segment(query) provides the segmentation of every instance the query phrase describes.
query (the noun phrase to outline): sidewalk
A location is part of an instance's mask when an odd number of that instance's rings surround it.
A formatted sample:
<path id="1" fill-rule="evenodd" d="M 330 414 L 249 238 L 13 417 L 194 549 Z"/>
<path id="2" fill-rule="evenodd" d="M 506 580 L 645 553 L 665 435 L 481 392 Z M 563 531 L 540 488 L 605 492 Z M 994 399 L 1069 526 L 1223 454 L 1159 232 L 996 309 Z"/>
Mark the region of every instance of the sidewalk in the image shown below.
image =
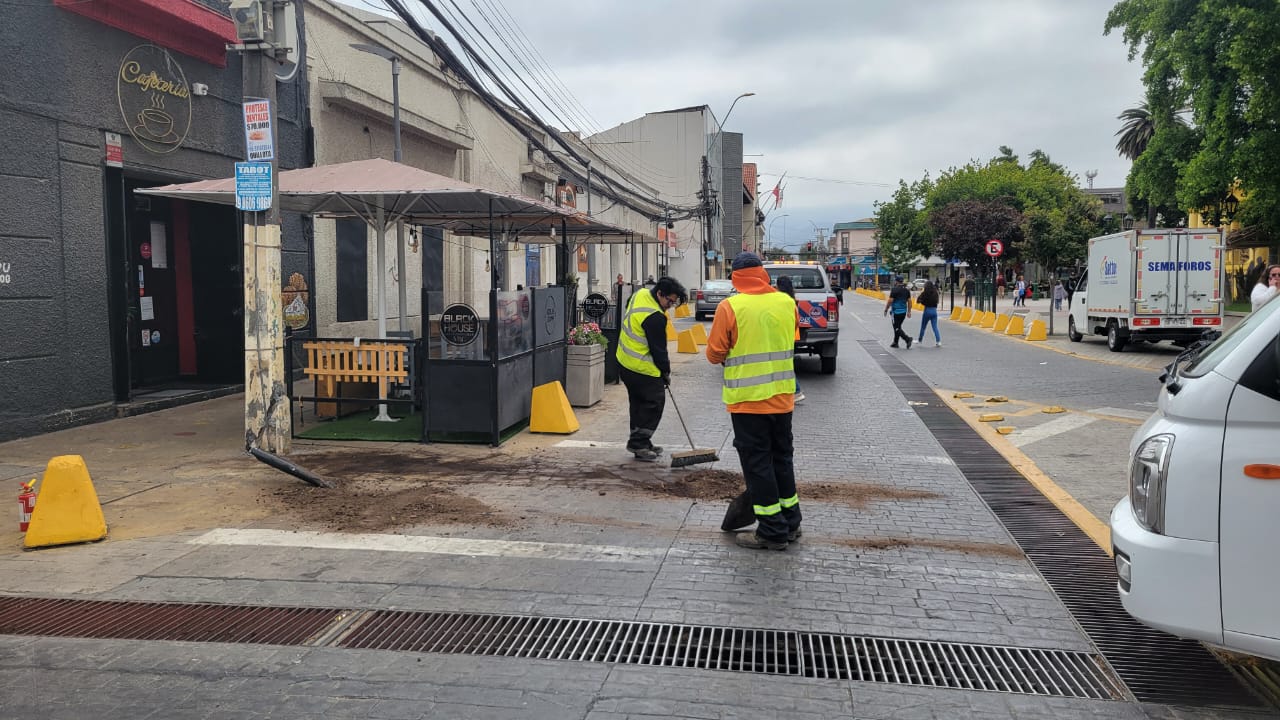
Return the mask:
<path id="1" fill-rule="evenodd" d="M 187 602 L 347 609 L 363 620 L 373 611 L 475 613 L 577 619 L 584 628 L 603 622 L 637 623 L 638 632 L 670 633 L 670 625 L 830 634 L 884 644 L 891 638 L 972 648 L 1031 650 L 1097 660 L 1094 646 L 860 341 L 871 338 L 851 322 L 842 332 L 839 373 L 821 376 L 815 359 L 801 358 L 802 383 L 809 399 L 795 414 L 796 461 L 806 534 L 785 553 L 743 550 L 718 529 L 728 498 L 740 488 L 736 452 L 725 444 L 715 473 L 635 462 L 622 448 L 627 427 L 624 387 L 608 385 L 602 403 L 577 412 L 582 429 L 572 436 L 521 434 L 499 448 L 440 444 L 295 442 L 293 460 L 342 483 L 336 490 L 317 490 L 242 454 L 241 395 L 2 444 L 0 475 L 13 488 L 40 471 L 50 456 L 72 453 L 85 457 L 111 530 L 104 542 L 22 553 L 15 524 L 0 527 L 0 594 L 157 602 Z M 1124 701 L 925 687 L 923 676 L 874 675 L 876 682 L 783 673 L 638 666 L 624 661 L 573 663 L 537 658 L 354 649 L 336 642 L 337 634 L 307 647 L 0 636 L 0 664 L 12 680 L 0 694 L 5 714 L 46 718 L 533 717 L 605 720 L 646 717 L 930 718 L 1147 717 L 1150 707 Z M 701 355 L 674 355 L 673 390 L 699 447 L 722 447 L 731 425 L 719 398 L 720 377 Z M 655 441 L 672 453 L 688 445 L 669 405 Z M 1229 711 L 1179 711 L 1179 717 L 1246 717 Z"/>

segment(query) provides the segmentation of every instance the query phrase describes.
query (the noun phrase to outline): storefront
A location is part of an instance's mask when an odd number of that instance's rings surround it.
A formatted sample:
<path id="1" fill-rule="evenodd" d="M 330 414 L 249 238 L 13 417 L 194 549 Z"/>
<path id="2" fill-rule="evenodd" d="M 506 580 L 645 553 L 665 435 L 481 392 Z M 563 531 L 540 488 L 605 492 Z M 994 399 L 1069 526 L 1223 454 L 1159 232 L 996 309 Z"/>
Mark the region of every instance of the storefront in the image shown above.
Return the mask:
<path id="1" fill-rule="evenodd" d="M 11 139 L 0 151 L 5 166 L 24 170 L 0 180 L 0 266 L 8 268 L 7 282 L 0 282 L 0 314 L 7 318 L 7 339 L 0 351 L 0 439 L 26 435 L 234 391 L 243 381 L 243 302 L 240 221 L 236 210 L 135 194 L 139 188 L 229 174 L 245 152 L 241 58 L 224 47 L 235 39 L 231 21 L 215 3 L 178 0 L 55 0 L 51 3 L 22 3 L 6 8 L 6 31 L 37 39 L 0 79 L 0 119 Z M 305 68 L 277 86 L 277 156 L 283 168 L 305 163 L 306 115 Z M 297 215 L 284 219 L 284 270 L 295 306 L 291 323 L 304 330 L 313 310 L 305 290 L 312 266 L 304 222 Z"/>

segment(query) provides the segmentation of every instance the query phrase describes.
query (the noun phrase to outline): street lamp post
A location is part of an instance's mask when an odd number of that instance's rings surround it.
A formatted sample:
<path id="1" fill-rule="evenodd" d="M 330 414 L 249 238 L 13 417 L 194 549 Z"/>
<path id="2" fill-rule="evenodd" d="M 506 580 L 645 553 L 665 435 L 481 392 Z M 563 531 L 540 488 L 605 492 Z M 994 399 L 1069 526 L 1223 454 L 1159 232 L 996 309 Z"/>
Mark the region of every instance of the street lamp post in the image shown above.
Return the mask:
<path id="1" fill-rule="evenodd" d="M 788 217 L 787 213 L 771 219 L 766 227 L 766 232 L 767 242 L 771 245 L 781 247 L 781 246 L 774 242 L 774 239 L 771 233 L 771 228 L 773 223 L 782 218 Z M 784 241 L 785 239 L 785 220 L 784 222 Z"/>
<path id="2" fill-rule="evenodd" d="M 399 93 L 400 59 L 395 53 L 383 47 L 359 43 L 351 43 L 351 47 L 357 50 L 375 55 L 390 61 L 392 70 L 393 98 L 393 131 L 394 141 L 393 160 L 397 163 L 402 162 L 402 154 Z M 403 220 L 396 220 L 397 266 L 399 270 L 398 296 L 399 312 L 399 329 L 402 333 L 407 331 L 407 275 Z M 386 338 L 385 303 L 385 293 L 379 288 L 379 337 Z M 380 244 L 378 250 L 378 270 L 380 279 L 385 271 L 384 247 Z"/>
<path id="3" fill-rule="evenodd" d="M 709 275 L 708 245 L 714 241 L 714 235 L 712 231 L 713 207 L 710 189 L 710 183 L 706 183 L 703 200 L 705 213 L 706 232 L 703 239 L 702 280 L 705 281 Z M 718 122 L 716 133 L 712 137 L 704 153 L 705 162 L 709 165 L 709 157 L 712 149 L 716 147 L 722 134 L 724 125 L 728 120 L 738 101 L 746 97 L 754 96 L 755 92 L 746 92 L 737 96 L 732 102 L 722 121 Z M 723 151 L 719 155 L 720 173 L 723 178 Z"/>

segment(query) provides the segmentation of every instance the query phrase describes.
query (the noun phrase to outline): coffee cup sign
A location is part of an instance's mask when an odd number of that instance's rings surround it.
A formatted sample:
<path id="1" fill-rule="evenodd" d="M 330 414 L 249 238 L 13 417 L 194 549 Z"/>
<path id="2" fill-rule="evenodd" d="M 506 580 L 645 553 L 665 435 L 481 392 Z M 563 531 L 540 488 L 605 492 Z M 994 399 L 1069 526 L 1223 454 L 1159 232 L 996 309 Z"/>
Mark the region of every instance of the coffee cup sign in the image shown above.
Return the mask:
<path id="1" fill-rule="evenodd" d="M 479 321 L 475 312 L 470 306 L 463 304 L 455 304 L 448 307 L 443 311 L 440 322 L 440 328 L 441 334 L 449 345 L 464 346 L 469 344 L 475 340 L 479 332 Z"/>
<path id="2" fill-rule="evenodd" d="M 165 49 L 149 44 L 135 46 L 123 57 L 117 76 L 118 101 L 124 123 L 130 134 L 145 150 L 157 154 L 166 154 L 174 151 L 184 142 L 189 132 L 192 118 L 192 107 L 189 87 L 181 68 L 173 57 Z"/>

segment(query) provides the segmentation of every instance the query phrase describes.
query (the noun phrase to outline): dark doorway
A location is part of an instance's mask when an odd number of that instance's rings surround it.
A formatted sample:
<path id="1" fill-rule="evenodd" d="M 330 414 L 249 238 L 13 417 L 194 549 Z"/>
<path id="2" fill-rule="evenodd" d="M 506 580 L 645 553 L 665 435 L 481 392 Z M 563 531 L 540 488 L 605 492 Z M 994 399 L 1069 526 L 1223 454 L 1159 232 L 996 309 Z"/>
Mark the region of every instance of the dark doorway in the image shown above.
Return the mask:
<path id="1" fill-rule="evenodd" d="M 190 219 L 191 286 L 193 293 L 193 337 L 196 361 L 195 377 L 202 382 L 240 384 L 244 376 L 244 349 L 242 244 L 235 211 L 227 207 L 203 203 L 190 203 Z"/>

